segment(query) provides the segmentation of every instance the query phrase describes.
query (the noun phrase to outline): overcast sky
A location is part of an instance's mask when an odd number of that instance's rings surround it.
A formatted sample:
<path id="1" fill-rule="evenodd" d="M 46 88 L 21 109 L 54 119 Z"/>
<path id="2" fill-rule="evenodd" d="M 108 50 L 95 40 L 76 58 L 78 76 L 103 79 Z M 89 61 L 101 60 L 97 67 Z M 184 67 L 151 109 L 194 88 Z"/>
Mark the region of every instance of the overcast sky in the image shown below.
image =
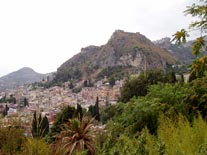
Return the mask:
<path id="1" fill-rule="evenodd" d="M 81 48 L 90 45 L 100 45 L 105 44 L 115 30 L 119 29 L 129 32 L 139 32 L 147 37 L 151 40 L 156 40 L 167 36 L 170 37 L 179 29 L 187 27 L 191 19 L 183 15 L 183 11 L 186 9 L 186 5 L 191 5 L 190 0 L 34 0 L 1 0 L 0 5 L 0 76 L 2 76 L 23 67 L 30 67 L 40 73 L 46 73 L 54 71 L 64 62 L 79 52 Z"/>

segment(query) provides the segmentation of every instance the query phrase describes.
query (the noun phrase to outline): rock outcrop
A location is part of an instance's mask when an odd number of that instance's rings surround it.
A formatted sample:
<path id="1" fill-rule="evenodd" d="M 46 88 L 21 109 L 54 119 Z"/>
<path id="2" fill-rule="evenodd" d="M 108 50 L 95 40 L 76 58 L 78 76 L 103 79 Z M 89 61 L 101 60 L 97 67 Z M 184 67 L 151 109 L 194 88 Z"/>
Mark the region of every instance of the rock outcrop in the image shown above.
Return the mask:
<path id="1" fill-rule="evenodd" d="M 89 46 L 80 50 L 82 51 L 64 63 L 58 68 L 56 77 L 54 79 L 54 83 L 67 81 L 70 80 L 84 80 L 90 78 L 95 78 L 93 79 L 100 78 L 106 76 L 110 76 L 118 71 L 122 76 L 126 74 L 136 73 L 148 69 L 159 69 L 164 70 L 167 64 L 173 64 L 177 63 L 175 57 L 166 50 L 161 48 L 157 46 L 143 35 L 139 33 L 133 33 L 125 32 L 121 30 L 116 30 L 106 44 L 99 47 L 97 46 Z"/>

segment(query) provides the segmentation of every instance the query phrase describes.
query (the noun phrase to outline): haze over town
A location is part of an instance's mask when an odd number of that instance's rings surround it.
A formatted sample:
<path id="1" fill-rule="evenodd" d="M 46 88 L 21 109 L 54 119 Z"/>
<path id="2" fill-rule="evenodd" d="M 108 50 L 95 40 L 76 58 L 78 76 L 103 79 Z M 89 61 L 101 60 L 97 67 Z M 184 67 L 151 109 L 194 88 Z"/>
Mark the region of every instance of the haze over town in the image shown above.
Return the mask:
<path id="1" fill-rule="evenodd" d="M 41 0 L 34 1 L 20 0 L 18 1 L 13 0 L 9 1 L 0 1 L 0 49 L 1 53 L 0 70 L 0 77 L 11 72 L 27 66 L 32 68 L 36 71 L 42 73 L 46 73 L 54 71 L 64 62 L 75 54 L 79 52 L 81 48 L 90 45 L 100 45 L 105 44 L 107 40 L 116 29 L 120 29 L 131 32 L 139 32 L 145 35 L 152 40 L 156 40 L 167 36 L 171 37 L 173 33 L 182 28 L 186 28 L 190 22 L 189 18 L 185 16 L 183 12 L 186 8 L 186 6 L 192 4 L 192 2 L 188 0 L 155 0 L 157 1 L 149 0 L 142 1 L 140 0 L 124 0 L 120 1 L 116 0 L 110 1 L 112 0 L 99 1 L 93 0 L 83 1 L 79 0 L 73 1 L 57 1 Z"/>

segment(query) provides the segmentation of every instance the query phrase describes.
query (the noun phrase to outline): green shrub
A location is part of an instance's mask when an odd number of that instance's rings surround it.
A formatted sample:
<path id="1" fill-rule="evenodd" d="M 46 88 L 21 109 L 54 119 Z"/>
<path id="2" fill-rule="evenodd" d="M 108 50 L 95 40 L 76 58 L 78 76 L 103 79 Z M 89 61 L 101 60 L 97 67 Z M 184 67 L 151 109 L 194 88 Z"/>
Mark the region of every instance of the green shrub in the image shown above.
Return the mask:
<path id="1" fill-rule="evenodd" d="M 131 136 L 128 132 L 123 131 L 124 127 L 111 121 L 108 125 L 106 129 L 106 133 L 101 136 L 102 142 L 98 147 L 99 153 L 101 155 L 143 155 L 206 155 L 207 145 L 207 125 L 205 121 L 200 116 L 194 119 L 191 124 L 184 116 L 180 115 L 172 119 L 162 114 L 159 118 L 159 124 L 157 134 L 151 134 L 149 130 L 145 128 L 135 136 Z"/>
<path id="2" fill-rule="evenodd" d="M 25 155 L 34 155 L 32 154 L 37 155 L 51 155 L 51 150 L 48 144 L 42 139 L 37 138 L 31 139 L 33 138 L 27 138 L 26 142 L 25 143 L 25 147 L 24 151 L 23 151 Z"/>
<path id="3" fill-rule="evenodd" d="M 193 81 L 187 85 L 186 97 L 185 97 L 184 101 L 188 106 L 190 110 L 189 113 L 193 115 L 196 114 L 201 113 L 201 114 L 204 119 L 207 115 L 207 76 L 203 77 L 205 78 L 199 78 Z"/>
<path id="4" fill-rule="evenodd" d="M 163 71 L 152 71 L 150 70 L 145 73 L 140 73 L 138 77 L 133 77 L 126 80 L 124 85 L 121 90 L 121 94 L 120 101 L 124 102 L 128 102 L 132 97 L 137 96 L 135 97 L 141 96 L 145 96 L 148 92 L 148 87 L 151 85 L 156 84 L 160 82 L 161 83 L 173 83 L 177 82 L 175 78 L 172 78 L 175 76 L 174 73 L 166 74 L 165 75 Z"/>
<path id="5" fill-rule="evenodd" d="M 18 127 L 12 126 L 7 127 L 3 126 L 0 126 L 0 154 L 4 155 L 11 154 L 17 154 L 21 152 L 23 148 L 24 138 L 25 138 L 23 129 L 22 128 L 17 126 Z"/>
<path id="6" fill-rule="evenodd" d="M 149 134 L 146 135 L 147 142 L 146 144 L 149 149 L 149 153 L 150 155 L 155 154 L 155 155 L 161 153 L 160 149 L 158 149 L 160 145 L 157 144 L 162 144 L 162 154 L 173 155 L 179 154 L 184 155 L 195 155 L 202 154 L 202 150 L 203 151 L 207 149 L 207 127 L 206 123 L 201 117 L 195 118 L 192 124 L 184 117 L 180 115 L 177 118 L 173 119 L 168 118 L 163 115 L 162 115 L 159 120 L 160 123 L 157 136 L 153 136 Z"/>

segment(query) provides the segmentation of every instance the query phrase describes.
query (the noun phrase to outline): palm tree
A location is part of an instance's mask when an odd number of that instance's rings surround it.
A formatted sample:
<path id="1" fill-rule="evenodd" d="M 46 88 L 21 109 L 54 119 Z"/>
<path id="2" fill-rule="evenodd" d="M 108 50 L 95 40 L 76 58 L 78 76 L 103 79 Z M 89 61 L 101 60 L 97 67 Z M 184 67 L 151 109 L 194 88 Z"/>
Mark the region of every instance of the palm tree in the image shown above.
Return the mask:
<path id="1" fill-rule="evenodd" d="M 62 147 L 65 151 L 64 152 L 65 155 L 71 155 L 76 152 L 81 151 L 87 151 L 88 155 L 95 155 L 94 139 L 92 127 L 93 124 L 91 123 L 94 121 L 94 117 L 93 119 L 88 119 L 87 117 L 83 117 L 81 121 L 77 119 L 69 119 L 69 121 L 62 126 L 62 130 L 59 134 L 55 136 L 57 138 L 57 142 L 60 142 Z"/>

